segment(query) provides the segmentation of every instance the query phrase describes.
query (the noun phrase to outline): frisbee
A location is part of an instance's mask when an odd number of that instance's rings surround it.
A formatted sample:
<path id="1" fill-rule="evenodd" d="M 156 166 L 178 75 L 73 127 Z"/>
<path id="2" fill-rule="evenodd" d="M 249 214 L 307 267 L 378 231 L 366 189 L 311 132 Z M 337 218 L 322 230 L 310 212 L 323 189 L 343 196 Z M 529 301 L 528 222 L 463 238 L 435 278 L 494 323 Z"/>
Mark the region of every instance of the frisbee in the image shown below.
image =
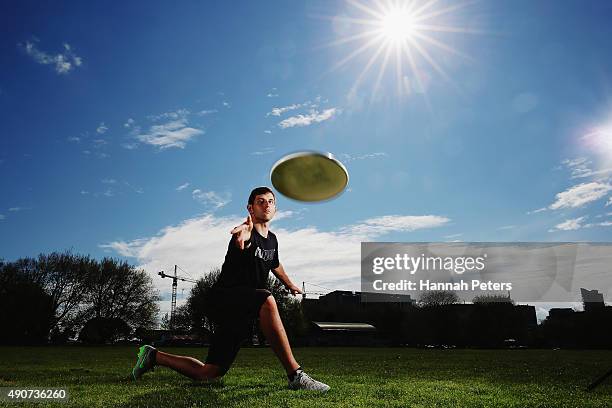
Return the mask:
<path id="1" fill-rule="evenodd" d="M 294 200 L 306 202 L 313 202 L 329 200 L 337 196 L 346 188 L 349 178 L 348 172 L 344 165 L 330 153 L 326 153 L 310 151 L 303 151 L 290 154 L 283 157 L 273 165 L 270 175 L 272 184 L 276 190 L 285 196 Z"/>

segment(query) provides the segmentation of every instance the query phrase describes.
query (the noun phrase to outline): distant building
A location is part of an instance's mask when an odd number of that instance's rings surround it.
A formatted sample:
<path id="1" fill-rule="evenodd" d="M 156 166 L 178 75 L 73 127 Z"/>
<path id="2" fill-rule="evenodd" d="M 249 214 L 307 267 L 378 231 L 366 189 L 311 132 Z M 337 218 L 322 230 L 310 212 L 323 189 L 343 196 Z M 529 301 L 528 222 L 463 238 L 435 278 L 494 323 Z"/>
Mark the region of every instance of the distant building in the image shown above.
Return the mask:
<path id="1" fill-rule="evenodd" d="M 603 294 L 599 293 L 598 290 L 588 290 L 581 287 L 581 294 L 585 311 L 604 308 L 605 306 Z"/>

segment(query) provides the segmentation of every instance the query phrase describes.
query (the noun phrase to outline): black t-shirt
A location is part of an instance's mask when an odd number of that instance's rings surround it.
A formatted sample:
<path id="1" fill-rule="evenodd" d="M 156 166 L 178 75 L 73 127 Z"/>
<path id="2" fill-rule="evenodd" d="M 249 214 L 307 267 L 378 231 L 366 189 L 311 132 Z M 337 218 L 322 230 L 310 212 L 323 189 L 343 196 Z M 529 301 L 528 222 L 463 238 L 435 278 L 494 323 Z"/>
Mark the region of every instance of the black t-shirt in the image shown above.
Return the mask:
<path id="1" fill-rule="evenodd" d="M 245 243 L 245 248 L 250 241 L 251 246 L 241 251 L 236 245 L 234 241 L 234 237 L 230 240 L 220 276 L 215 286 L 221 288 L 228 288 L 244 286 L 256 289 L 265 289 L 268 276 L 270 270 L 279 267 L 278 248 L 278 243 L 276 237 L 272 232 L 268 231 L 268 237 L 266 238 L 259 234 L 255 228 L 252 231 L 249 242 Z"/>

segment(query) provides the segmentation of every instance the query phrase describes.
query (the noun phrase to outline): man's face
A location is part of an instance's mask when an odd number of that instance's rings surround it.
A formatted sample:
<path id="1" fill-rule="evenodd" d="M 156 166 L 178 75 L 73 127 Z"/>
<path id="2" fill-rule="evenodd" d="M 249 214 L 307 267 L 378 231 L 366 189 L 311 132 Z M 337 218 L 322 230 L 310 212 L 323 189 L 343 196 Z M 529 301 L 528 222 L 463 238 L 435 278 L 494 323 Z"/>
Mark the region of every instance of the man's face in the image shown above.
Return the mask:
<path id="1" fill-rule="evenodd" d="M 271 220 L 274 216 L 276 212 L 276 205 L 275 198 L 273 194 L 268 192 L 264 194 L 258 195 L 254 198 L 253 204 L 247 207 L 249 211 L 255 222 L 267 222 Z"/>

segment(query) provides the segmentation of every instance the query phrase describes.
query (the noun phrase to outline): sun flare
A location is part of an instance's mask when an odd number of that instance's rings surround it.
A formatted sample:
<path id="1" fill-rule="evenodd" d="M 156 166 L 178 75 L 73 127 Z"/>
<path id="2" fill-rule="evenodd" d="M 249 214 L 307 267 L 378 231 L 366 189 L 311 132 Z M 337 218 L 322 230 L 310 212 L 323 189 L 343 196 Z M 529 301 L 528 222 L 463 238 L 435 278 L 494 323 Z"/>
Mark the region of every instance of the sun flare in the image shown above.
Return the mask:
<path id="1" fill-rule="evenodd" d="M 389 40 L 398 43 L 412 38 L 415 31 L 415 25 L 413 16 L 406 10 L 397 8 L 390 11 L 381 19 L 381 30 L 384 36 Z"/>
<path id="2" fill-rule="evenodd" d="M 448 44 L 449 36 L 454 36 L 464 33 L 481 33 L 476 30 L 457 26 L 456 12 L 472 2 L 456 2 L 433 0 L 373 0 L 370 4 L 360 0 L 346 0 L 349 6 L 350 16 L 344 15 L 331 17 L 335 23 L 341 23 L 348 27 L 347 32 L 343 32 L 337 40 L 326 45 L 337 46 L 354 43 L 358 45 L 331 68 L 332 71 L 351 63 L 359 61 L 358 57 L 370 53 L 370 57 L 363 62 L 363 67 L 352 87 L 351 92 L 355 92 L 362 84 L 374 66 L 378 66 L 378 73 L 373 74 L 375 78 L 372 98 L 382 88 L 383 80 L 387 71 L 395 71 L 394 80 L 399 95 L 423 94 L 426 98 L 427 89 L 432 83 L 440 78 L 451 84 L 455 85 L 439 61 L 443 59 L 448 61 L 446 54 L 471 60 L 469 56 L 462 53 Z"/>

